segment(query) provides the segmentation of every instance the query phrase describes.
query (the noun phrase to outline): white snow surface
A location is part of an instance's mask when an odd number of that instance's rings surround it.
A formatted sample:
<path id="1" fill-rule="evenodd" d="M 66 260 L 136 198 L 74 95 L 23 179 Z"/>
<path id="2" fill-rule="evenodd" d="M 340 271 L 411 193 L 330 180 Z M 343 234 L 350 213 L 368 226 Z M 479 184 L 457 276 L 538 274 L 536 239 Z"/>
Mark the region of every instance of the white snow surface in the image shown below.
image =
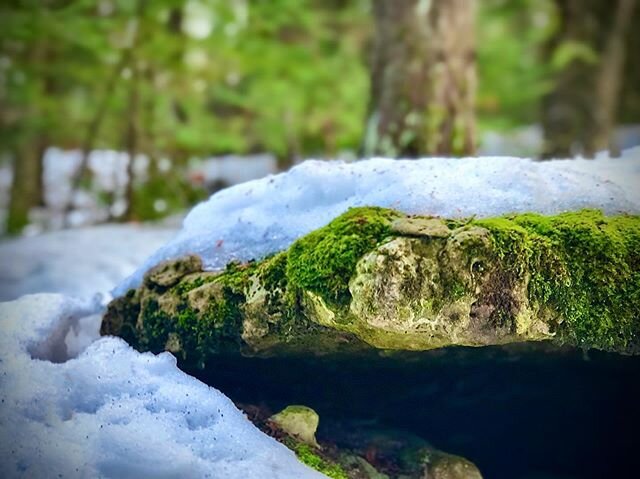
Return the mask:
<path id="1" fill-rule="evenodd" d="M 0 241 L 0 301 L 6 301 L 27 294 L 42 292 L 53 292 L 88 298 L 98 293 L 108 300 L 112 288 L 129 275 L 151 254 L 176 234 L 176 229 L 167 227 L 131 224 L 113 224 L 45 233 L 40 235 Z"/>
<path id="2" fill-rule="evenodd" d="M 0 477 L 132 478 L 136 477 L 289 478 L 323 477 L 297 461 L 293 453 L 255 428 L 223 394 L 180 371 L 172 354 L 139 354 L 119 338 L 99 337 L 100 298 L 87 299 L 94 293 L 110 287 L 174 232 L 138 229 L 128 224 L 62 232 L 0 244 L 1 273 L 0 286 L 5 297 L 40 290 L 55 290 L 86 298 L 78 299 L 56 294 L 31 295 L 0 305 Z M 139 282 L 144 271 L 161 260 L 190 253 L 201 254 L 208 268 L 220 268 L 231 260 L 258 258 L 287 247 L 293 240 L 321 226 L 353 206 L 370 205 L 390 207 L 410 213 L 457 217 L 496 215 L 527 210 L 551 213 L 587 207 L 599 208 L 608 213 L 640 213 L 640 148 L 626 151 L 623 158 L 538 162 L 514 158 L 425 159 L 416 161 L 374 159 L 352 163 L 308 161 L 285 173 L 227 188 L 192 210 L 185 220 L 182 231 L 147 260 L 116 292 L 122 292 Z"/>
<path id="3" fill-rule="evenodd" d="M 51 294 L 38 294 L 0 305 L 0 466 L 0 477 L 5 478 L 185 478 L 255 479 L 272 478 L 314 478 L 325 477 L 298 462 L 291 451 L 262 433 L 220 392 L 181 372 L 171 354 L 139 354 L 119 338 L 109 337 L 98 338 L 100 319 L 97 303 Z"/>
<path id="4" fill-rule="evenodd" d="M 288 247 L 294 240 L 322 226 L 352 206 L 378 206 L 394 208 L 409 214 L 421 214 L 447 217 L 490 216 L 515 212 L 534 211 L 547 214 L 584 208 L 598 208 L 609 214 L 623 212 L 640 213 L 640 147 L 624 151 L 623 157 L 611 159 L 604 155 L 594 160 L 581 159 L 540 161 L 509 157 L 487 157 L 458 159 L 430 158 L 418 160 L 395 160 L 376 158 L 351 163 L 308 160 L 286 172 L 233 186 L 211 196 L 209 200 L 196 206 L 188 215 L 178 236 L 156 252 L 130 277 L 119 285 L 114 292 L 116 296 L 139 284 L 145 271 L 161 261 L 191 253 L 200 255 L 208 269 L 220 269 L 233 260 L 243 261 L 260 258 Z"/>

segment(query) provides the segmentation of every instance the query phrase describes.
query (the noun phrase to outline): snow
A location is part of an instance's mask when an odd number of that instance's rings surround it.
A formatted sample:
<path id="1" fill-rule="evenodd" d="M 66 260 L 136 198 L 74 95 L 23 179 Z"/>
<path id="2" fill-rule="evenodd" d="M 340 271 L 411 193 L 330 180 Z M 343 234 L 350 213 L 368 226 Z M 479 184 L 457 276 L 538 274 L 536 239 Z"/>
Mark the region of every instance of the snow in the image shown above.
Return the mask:
<path id="1" fill-rule="evenodd" d="M 126 206 L 125 196 L 128 179 L 127 169 L 129 158 L 126 152 L 110 150 L 92 150 L 87 156 L 87 166 L 92 178 L 91 191 L 81 190 L 72 192 L 72 179 L 80 167 L 83 155 L 80 150 L 66 150 L 56 147 L 48 147 L 42 158 L 43 166 L 44 206 L 35 208 L 30 212 L 30 224 L 26 229 L 27 235 L 64 228 L 65 224 L 76 227 L 102 223 L 121 214 Z M 179 171 L 175 174 L 184 175 L 196 186 L 203 186 L 213 191 L 222 187 L 262 177 L 277 171 L 277 160 L 271 153 L 247 155 L 229 155 L 205 158 L 190 158 L 188 172 Z M 5 219 L 9 201 L 12 172 L 7 160 L 0 157 L 0 220 Z M 133 168 L 136 182 L 148 181 L 150 158 L 142 153 L 135 157 Z M 158 158 L 157 165 L 160 171 L 166 173 L 174 167 L 169 158 Z M 112 205 L 106 204 L 99 198 L 105 193 L 113 198 Z M 162 200 L 158 201 L 158 212 L 162 211 Z M 4 221 L 0 221 L 0 235 L 4 226 Z M 73 208 L 68 211 L 69 203 Z"/>
<path id="2" fill-rule="evenodd" d="M 514 212 L 534 211 L 551 214 L 573 209 L 598 208 L 610 214 L 622 212 L 640 213 L 640 147 L 625 151 L 622 158 L 612 159 L 603 154 L 595 160 L 577 159 L 540 162 L 512 157 L 490 157 L 457 159 L 429 158 L 418 160 L 394 160 L 377 158 L 349 163 L 338 161 L 330 162 L 309 160 L 284 173 L 230 187 L 211 196 L 209 200 L 196 206 L 185 219 L 181 233 L 150 257 L 135 273 L 117 287 L 114 294 L 119 295 L 140 283 L 144 271 L 161 261 L 191 253 L 200 255 L 208 269 L 222 268 L 232 260 L 243 261 L 262 257 L 286 248 L 297 238 L 325 224 L 352 206 L 388 206 L 408 213 L 451 217 L 490 216 Z"/>
<path id="3" fill-rule="evenodd" d="M 543 150 L 544 140 L 544 135 L 543 128 L 539 125 L 530 125 L 506 132 L 488 131 L 482 135 L 478 152 L 481 156 L 500 156 L 505 155 L 536 156 Z M 617 125 L 613 133 L 613 143 L 622 150 L 640 146 L 640 124 Z"/>
<path id="4" fill-rule="evenodd" d="M 118 282 L 117 295 L 139 282 L 144 271 L 161 260 L 190 253 L 200 254 L 208 268 L 220 268 L 231 260 L 258 258 L 287 247 L 293 240 L 321 226 L 352 206 L 371 205 L 390 207 L 410 213 L 457 217 L 494 215 L 528 210 L 550 213 L 587 207 L 601 208 L 608 213 L 640 213 L 640 147 L 626 151 L 622 159 L 570 160 L 540 162 L 506 157 L 402 161 L 377 158 L 352 163 L 307 161 L 282 174 L 269 176 L 220 191 L 191 211 L 177 236 L 173 229 L 133 225 L 113 225 L 58 232 L 0 243 L 0 296 L 5 299 L 36 291 L 55 291 L 67 294 L 32 294 L 0 306 L 0 477 L 118 477 L 304 478 L 321 476 L 298 462 L 292 452 L 257 430 L 223 394 L 180 371 L 172 354 L 139 354 L 119 338 L 99 337 L 101 298 L 92 295 L 106 292 Z M 120 281 L 158 248 L 131 277 Z"/>
<path id="5" fill-rule="evenodd" d="M 52 232 L 36 236 L 0 241 L 0 262 L 3 266 L 0 270 L 0 301 L 6 301 L 27 294 L 41 292 L 54 292 L 88 298 L 97 293 L 102 295 L 105 300 L 109 299 L 111 289 L 133 272 L 142 261 L 176 234 L 176 229 L 164 226 L 125 224 L 115 224 Z"/>
<path id="6" fill-rule="evenodd" d="M 100 317 L 97 303 L 51 294 L 38 294 L 0 305 L 0 448 L 0 477 L 130 478 L 147 477 L 161 478 L 200 477 L 239 479 L 264 478 L 318 478 L 322 476 L 298 462 L 292 452 L 255 428 L 226 396 L 180 371 L 173 356 L 167 352 L 159 355 L 137 353 L 121 339 L 112 337 L 98 338 Z"/>

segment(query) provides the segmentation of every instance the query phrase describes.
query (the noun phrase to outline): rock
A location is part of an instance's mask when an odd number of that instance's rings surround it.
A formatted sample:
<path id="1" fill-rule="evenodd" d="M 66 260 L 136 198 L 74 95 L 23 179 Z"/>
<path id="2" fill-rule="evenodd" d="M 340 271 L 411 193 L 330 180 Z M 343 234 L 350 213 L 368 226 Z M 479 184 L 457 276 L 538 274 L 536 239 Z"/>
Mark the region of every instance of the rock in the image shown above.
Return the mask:
<path id="1" fill-rule="evenodd" d="M 536 341 L 547 341 L 632 354 L 640 352 L 640 218 L 628 215 L 606 217 L 597 211 L 587 210 L 548 217 L 532 214 L 466 221 L 413 217 L 380 208 L 353 208 L 329 224 L 296 241 L 287 251 L 254 263 L 231 264 L 222 272 L 203 272 L 198 258 L 189 257 L 152 268 L 141 288 L 111 302 L 102 324 L 102 333 L 121 335 L 138 349 L 158 352 L 170 348 L 183 360 L 203 366 L 211 355 L 233 352 L 250 356 L 261 355 L 349 353 L 371 348 L 383 350 L 424 350 L 454 345 L 477 346 Z"/>
<path id="2" fill-rule="evenodd" d="M 407 217 L 394 220 L 391 224 L 391 231 L 400 235 L 407 236 L 441 238 L 447 238 L 451 233 L 451 231 L 444 221 L 438 218 L 418 217 Z"/>
<path id="3" fill-rule="evenodd" d="M 443 453 L 439 451 L 435 452 L 431 451 L 427 455 L 426 463 L 423 470 L 422 479 L 482 479 L 482 476 L 477 466 L 468 460 L 459 456 Z"/>
<path id="4" fill-rule="evenodd" d="M 201 271 L 202 267 L 202 261 L 197 255 L 192 255 L 170 261 L 164 262 L 150 269 L 145 275 L 144 282 L 149 285 L 153 285 L 165 288 L 170 287 L 178 283 L 181 278 L 190 273 Z"/>
<path id="5" fill-rule="evenodd" d="M 319 447 L 315 435 L 319 422 L 319 416 L 314 410 L 308 407 L 299 405 L 291 405 L 273 416 L 269 419 L 285 432 L 294 437 L 307 444 L 315 447 Z"/>
<path id="6" fill-rule="evenodd" d="M 290 406 L 265 420 L 262 408 L 244 404 L 243 407 L 258 427 L 294 451 L 301 461 L 331 478 L 340 479 L 388 479 L 397 477 L 407 479 L 482 479 L 481 473 L 472 462 L 462 457 L 446 453 L 433 447 L 423 439 L 407 431 L 402 430 L 378 428 L 371 424 L 365 425 L 347 420 L 338 422 L 330 421 L 323 434 L 323 442 L 319 445 L 314 435 L 319 419 L 315 411 L 305 406 Z"/>

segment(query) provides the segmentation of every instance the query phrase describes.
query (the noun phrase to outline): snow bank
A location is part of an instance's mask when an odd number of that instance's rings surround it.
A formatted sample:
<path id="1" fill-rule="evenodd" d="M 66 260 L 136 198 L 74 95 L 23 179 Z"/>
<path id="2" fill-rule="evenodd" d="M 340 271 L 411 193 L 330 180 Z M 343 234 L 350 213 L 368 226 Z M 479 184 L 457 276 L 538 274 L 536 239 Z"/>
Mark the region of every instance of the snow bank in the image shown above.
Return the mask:
<path id="1" fill-rule="evenodd" d="M 221 268 L 231 260 L 247 260 L 261 257 L 285 248 L 297 238 L 325 224 L 352 206 L 373 205 L 395 208 L 411 214 L 423 214 L 454 217 L 499 215 L 510 212 L 535 211 L 549 214 L 588 207 L 599 208 L 610 214 L 621 212 L 640 213 L 640 147 L 625 152 L 624 158 L 612 159 L 604 157 L 594 160 L 575 159 L 540 162 L 508 157 L 452 159 L 392 160 L 379 158 L 351 163 L 308 160 L 285 173 L 237 185 L 214 194 L 209 200 L 195 207 L 186 218 L 180 234 L 148 259 L 137 272 L 115 290 L 116 296 L 139 284 L 144 271 L 163 260 L 191 253 L 199 254 L 209 269 Z"/>
<path id="2" fill-rule="evenodd" d="M 173 356 L 167 353 L 157 355 L 137 353 L 122 340 L 112 337 L 97 339 L 100 320 L 96 304 L 49 294 L 28 296 L 0 306 L 0 478 L 72 477 L 83 478 L 105 477 L 122 478 L 154 477 L 159 478 L 202 477 L 238 479 L 263 478 L 312 478 L 324 477 L 299 463 L 292 452 L 256 429 L 224 395 L 180 371 Z"/>
<path id="3" fill-rule="evenodd" d="M 149 255 L 160 247 L 176 234 L 176 229 L 152 226 L 127 224 L 129 225 L 108 225 L 46 233 L 40 236 L 26 237 L 0 242 L 0 262 L 3 266 L 0 270 L 0 301 L 14 299 L 25 294 L 41 292 L 54 292 L 83 297 L 91 297 L 98 292 L 108 298 L 110 290 L 135 270 Z"/>

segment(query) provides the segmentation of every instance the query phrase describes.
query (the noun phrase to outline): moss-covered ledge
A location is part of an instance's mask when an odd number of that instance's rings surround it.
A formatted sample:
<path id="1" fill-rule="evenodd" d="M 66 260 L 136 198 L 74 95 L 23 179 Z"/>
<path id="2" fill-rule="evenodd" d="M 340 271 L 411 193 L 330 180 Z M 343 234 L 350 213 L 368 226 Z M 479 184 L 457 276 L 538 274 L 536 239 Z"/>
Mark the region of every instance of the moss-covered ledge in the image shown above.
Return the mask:
<path id="1" fill-rule="evenodd" d="M 405 215 L 383 208 L 354 208 L 294 243 L 288 250 L 258 262 L 231 264 L 222 272 L 204 272 L 197 256 L 160 264 L 148 272 L 141 287 L 112 302 L 103 320 L 102 333 L 120 335 L 141 350 L 170 350 L 185 360 L 202 365 L 210 355 L 230 352 L 251 355 L 281 354 L 290 352 L 324 353 L 365 348 L 423 350 L 453 345 L 477 346 L 536 340 L 551 340 L 580 346 L 634 354 L 640 352 L 640 217 L 623 215 L 607 217 L 598 211 L 586 210 L 553 216 L 523 214 L 487 219 L 453 220 Z"/>

